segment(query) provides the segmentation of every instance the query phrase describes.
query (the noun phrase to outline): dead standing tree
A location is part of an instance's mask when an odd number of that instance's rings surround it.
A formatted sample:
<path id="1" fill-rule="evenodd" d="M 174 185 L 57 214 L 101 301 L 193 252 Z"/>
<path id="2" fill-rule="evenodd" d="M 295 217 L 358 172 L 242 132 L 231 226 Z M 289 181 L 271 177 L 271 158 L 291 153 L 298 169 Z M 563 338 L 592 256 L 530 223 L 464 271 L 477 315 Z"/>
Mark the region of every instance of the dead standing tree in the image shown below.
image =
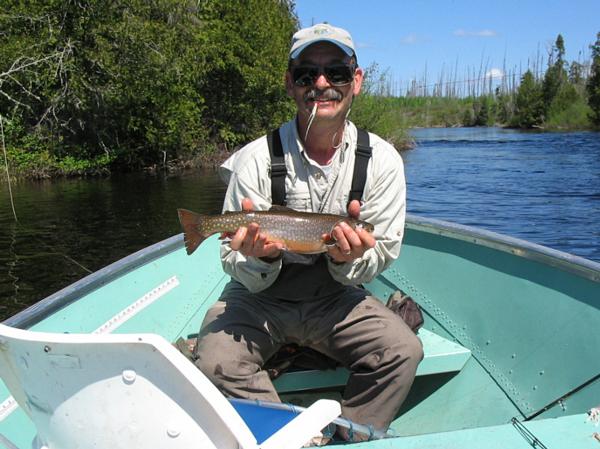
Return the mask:
<path id="1" fill-rule="evenodd" d="M 40 104 L 42 99 L 37 91 L 38 80 L 42 77 L 42 73 L 54 72 L 55 78 L 61 78 L 64 71 L 64 63 L 65 59 L 71 51 L 71 46 L 67 45 L 61 50 L 56 50 L 46 54 L 36 54 L 40 50 L 36 45 L 27 49 L 29 54 L 17 56 L 9 65 L 4 67 L 0 66 L 0 97 L 4 97 L 4 101 L 0 101 L 0 141 L 2 148 L 6 177 L 13 215 L 16 221 L 18 221 L 13 199 L 4 124 L 9 122 L 11 117 L 20 113 L 19 109 L 26 109 L 31 115 L 36 110 L 35 104 Z M 36 22 L 42 22 L 45 18 L 36 18 L 21 16 L 14 17 L 3 15 L 1 21 L 14 20 Z M 56 119 L 53 109 L 57 103 L 53 102 L 37 120 L 38 125 L 43 122 L 46 116 L 51 112 Z"/>
<path id="2" fill-rule="evenodd" d="M 51 99 L 50 103 L 36 121 L 39 126 L 48 116 L 52 115 L 54 119 L 58 120 L 55 112 L 60 99 L 66 95 L 68 84 L 65 75 L 64 63 L 72 51 L 72 47 L 69 42 L 64 48 L 42 56 L 20 56 L 15 59 L 8 69 L 0 73 L 0 93 L 8 102 L 7 110 L 0 112 L 8 117 L 11 108 L 25 108 L 31 112 L 35 111 L 30 101 L 39 103 L 44 100 L 37 94 L 35 86 L 41 77 L 46 75 L 49 70 L 54 73 L 54 77 L 58 80 L 62 88 L 55 97 Z"/>

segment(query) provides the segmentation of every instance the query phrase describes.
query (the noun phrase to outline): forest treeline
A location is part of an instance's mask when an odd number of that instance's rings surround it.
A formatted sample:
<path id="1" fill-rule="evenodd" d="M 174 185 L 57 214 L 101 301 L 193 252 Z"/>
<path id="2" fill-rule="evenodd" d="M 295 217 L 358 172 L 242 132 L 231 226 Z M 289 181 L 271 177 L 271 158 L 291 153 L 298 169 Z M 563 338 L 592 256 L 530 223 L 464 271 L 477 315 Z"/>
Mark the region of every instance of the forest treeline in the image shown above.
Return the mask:
<path id="1" fill-rule="evenodd" d="M 298 24 L 292 1 L 281 0 L 192 1 L 170 0 L 34 0 L 26 2 L 5 0 L 0 15 L 0 110 L 10 165 L 15 173 L 23 171 L 32 176 L 44 176 L 63 173 L 89 173 L 187 163 L 198 158 L 210 158 L 220 151 L 228 151 L 286 120 L 294 111 L 282 87 L 291 37 Z"/>
<path id="2" fill-rule="evenodd" d="M 354 109 L 354 119 L 370 129 L 377 128 L 381 134 L 398 140 L 397 145 L 402 146 L 402 140 L 406 135 L 405 130 L 413 127 L 460 126 L 500 126 L 527 129 L 564 130 L 600 129 L 600 32 L 590 47 L 591 55 L 589 62 L 565 61 L 565 41 L 560 34 L 550 50 L 545 71 L 538 66 L 527 70 L 514 81 L 507 83 L 507 79 L 516 77 L 507 74 L 493 86 L 491 78 L 475 76 L 465 84 L 467 95 L 457 95 L 456 80 L 441 80 L 431 86 L 432 93 L 417 84 L 411 85 L 404 95 L 393 95 L 392 79 L 386 71 L 380 71 L 377 66 L 368 68 L 367 94 L 357 99 Z"/>
<path id="3" fill-rule="evenodd" d="M 283 87 L 289 43 L 298 25 L 293 0 L 205 0 L 198 2 L 175 0 L 32 0 L 27 2 L 5 0 L 0 14 L 0 127 L 11 173 L 37 177 L 200 165 L 217 161 L 236 148 L 293 117 L 294 107 Z M 416 126 L 470 126 L 498 124 L 503 126 L 577 129 L 600 126 L 600 32 L 587 65 L 566 62 L 563 38 L 558 37 L 544 73 L 526 72 L 512 90 L 498 88 L 494 93 L 462 96 L 432 94 L 395 96 L 386 91 L 387 75 L 375 66 L 368 67 L 364 91 L 354 102 L 351 118 L 355 123 L 387 138 L 401 148 L 411 143 L 406 130 Z"/>

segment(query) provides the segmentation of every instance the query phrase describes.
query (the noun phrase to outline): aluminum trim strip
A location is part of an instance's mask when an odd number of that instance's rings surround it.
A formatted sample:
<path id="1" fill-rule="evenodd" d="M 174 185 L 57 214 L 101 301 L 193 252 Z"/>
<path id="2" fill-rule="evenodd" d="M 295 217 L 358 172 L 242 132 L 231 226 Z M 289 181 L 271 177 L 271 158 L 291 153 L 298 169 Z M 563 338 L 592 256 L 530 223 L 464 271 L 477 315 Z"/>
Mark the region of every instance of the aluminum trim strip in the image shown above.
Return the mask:
<path id="1" fill-rule="evenodd" d="M 94 331 L 91 333 L 96 334 L 104 334 L 112 332 L 154 302 L 175 288 L 180 285 L 178 278 L 173 276 L 150 291 L 134 302 L 129 306 L 118 313 L 111 318 Z"/>
<path id="2" fill-rule="evenodd" d="M 1 422 L 6 418 L 14 411 L 18 408 L 18 405 L 15 399 L 11 396 L 8 397 L 8 398 L 1 403 L 0 404 L 0 422 Z"/>

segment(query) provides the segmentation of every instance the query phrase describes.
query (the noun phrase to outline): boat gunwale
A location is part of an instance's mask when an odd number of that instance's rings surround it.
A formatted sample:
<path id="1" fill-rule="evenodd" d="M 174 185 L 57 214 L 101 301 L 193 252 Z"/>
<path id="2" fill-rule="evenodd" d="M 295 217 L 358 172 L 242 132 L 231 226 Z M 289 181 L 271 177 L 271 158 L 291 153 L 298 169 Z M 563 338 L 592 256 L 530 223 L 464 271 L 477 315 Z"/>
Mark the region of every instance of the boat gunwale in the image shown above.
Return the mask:
<path id="1" fill-rule="evenodd" d="M 571 273 L 595 282 L 600 282 L 600 263 L 578 256 L 518 238 L 480 228 L 436 219 L 407 214 L 406 221 L 406 228 L 452 238 L 483 246 L 537 262 Z"/>
<path id="2" fill-rule="evenodd" d="M 600 263 L 524 240 L 470 226 L 408 214 L 406 215 L 406 228 L 456 239 L 487 247 L 554 267 L 571 273 L 595 282 L 600 282 Z M 182 248 L 184 243 L 182 234 L 177 234 L 140 250 L 113 263 L 73 283 L 5 320 L 3 324 L 14 327 L 25 329 L 39 322 L 48 316 L 77 300 L 82 296 L 127 273 L 166 254 Z"/>
<path id="3" fill-rule="evenodd" d="M 144 248 L 112 263 L 91 274 L 86 276 L 32 305 L 2 322 L 5 325 L 22 329 L 26 329 L 41 321 L 55 312 L 74 302 L 87 293 L 97 289 L 117 278 L 131 272 L 137 268 L 180 248 L 183 247 L 183 234 L 178 234 Z"/>

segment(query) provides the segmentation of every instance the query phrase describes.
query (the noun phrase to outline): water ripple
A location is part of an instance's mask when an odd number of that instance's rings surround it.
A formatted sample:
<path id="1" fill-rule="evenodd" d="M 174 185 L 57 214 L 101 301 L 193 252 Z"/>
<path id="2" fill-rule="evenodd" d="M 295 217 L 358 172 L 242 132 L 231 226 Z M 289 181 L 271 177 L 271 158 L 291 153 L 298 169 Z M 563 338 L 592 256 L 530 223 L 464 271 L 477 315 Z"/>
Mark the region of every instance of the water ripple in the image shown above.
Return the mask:
<path id="1" fill-rule="evenodd" d="M 412 133 L 418 144 L 415 150 L 403 154 L 406 166 L 409 212 L 483 228 L 517 237 L 591 259 L 600 261 L 600 159 L 600 134 L 591 132 L 565 133 L 546 133 L 524 132 L 494 128 L 417 129 Z"/>

